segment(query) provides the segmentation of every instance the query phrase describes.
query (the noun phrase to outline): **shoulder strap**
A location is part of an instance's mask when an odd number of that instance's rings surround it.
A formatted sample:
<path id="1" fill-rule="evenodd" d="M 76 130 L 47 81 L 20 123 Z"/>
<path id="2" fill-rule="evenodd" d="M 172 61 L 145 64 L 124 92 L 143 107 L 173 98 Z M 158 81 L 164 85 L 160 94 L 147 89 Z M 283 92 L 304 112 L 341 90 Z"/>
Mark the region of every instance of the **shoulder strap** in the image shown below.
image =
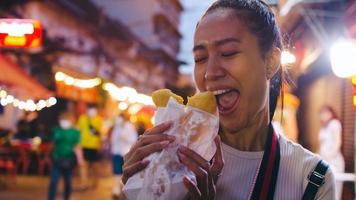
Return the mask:
<path id="1" fill-rule="evenodd" d="M 314 169 L 308 176 L 308 180 L 309 182 L 303 195 L 303 200 L 314 200 L 319 188 L 324 184 L 325 180 L 325 175 L 329 167 L 329 166 L 325 161 L 321 160 L 320 160 L 317 165 Z"/>

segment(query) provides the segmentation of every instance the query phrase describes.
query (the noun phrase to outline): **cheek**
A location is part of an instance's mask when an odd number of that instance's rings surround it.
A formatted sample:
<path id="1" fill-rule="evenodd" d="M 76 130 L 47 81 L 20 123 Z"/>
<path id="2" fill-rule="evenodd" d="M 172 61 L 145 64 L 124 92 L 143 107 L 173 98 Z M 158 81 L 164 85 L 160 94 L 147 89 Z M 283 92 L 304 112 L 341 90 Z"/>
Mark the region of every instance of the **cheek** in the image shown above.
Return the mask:
<path id="1" fill-rule="evenodd" d="M 205 74 L 205 70 L 201 67 L 195 67 L 194 70 L 194 78 L 196 85 L 200 91 L 205 91 L 204 78 Z"/>

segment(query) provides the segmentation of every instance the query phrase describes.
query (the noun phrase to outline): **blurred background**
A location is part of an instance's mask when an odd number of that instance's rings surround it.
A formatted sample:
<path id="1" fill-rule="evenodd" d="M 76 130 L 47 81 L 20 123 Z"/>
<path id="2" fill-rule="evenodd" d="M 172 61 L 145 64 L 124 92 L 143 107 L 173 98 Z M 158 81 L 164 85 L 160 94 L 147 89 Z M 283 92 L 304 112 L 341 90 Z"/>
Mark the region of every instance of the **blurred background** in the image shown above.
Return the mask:
<path id="1" fill-rule="evenodd" d="M 193 67 L 192 49 L 194 28 L 200 17 L 213 0 L 54 0 L 0 0 L 0 199 L 46 199 L 52 170 L 51 153 L 54 147 L 54 127 L 63 127 L 60 123 L 60 113 L 69 111 L 75 118 L 73 124 L 83 133 L 78 119 L 83 116 L 93 120 L 93 112 L 87 112 L 95 106 L 95 117 L 100 118 L 97 129 L 100 135 L 100 144 L 97 149 L 100 155 L 99 169 L 97 173 L 98 183 L 95 187 L 82 187 L 79 166 L 73 169 L 72 199 L 115 199 L 112 188 L 115 183 L 112 173 L 111 150 L 115 144 L 111 141 L 119 116 L 125 118 L 135 129 L 132 134 L 139 135 L 152 126 L 155 108 L 149 94 L 157 89 L 167 88 L 184 97 L 195 94 L 194 81 L 192 77 Z M 274 120 L 275 125 L 289 138 L 313 152 L 323 154 L 323 148 L 337 153 L 342 165 L 336 176 L 338 183 L 344 185 L 339 189 L 343 199 L 355 199 L 356 129 L 356 0 L 269 0 L 282 30 L 285 44 L 281 62 L 289 71 L 289 84 L 284 85 L 283 110 L 281 101 Z M 337 120 L 339 124 L 339 133 L 330 141 L 326 141 L 327 123 L 331 120 Z M 326 107 L 330 110 L 331 118 L 323 121 L 322 112 Z M 57 198 L 61 200 L 64 188 L 60 182 L 58 186 Z"/>

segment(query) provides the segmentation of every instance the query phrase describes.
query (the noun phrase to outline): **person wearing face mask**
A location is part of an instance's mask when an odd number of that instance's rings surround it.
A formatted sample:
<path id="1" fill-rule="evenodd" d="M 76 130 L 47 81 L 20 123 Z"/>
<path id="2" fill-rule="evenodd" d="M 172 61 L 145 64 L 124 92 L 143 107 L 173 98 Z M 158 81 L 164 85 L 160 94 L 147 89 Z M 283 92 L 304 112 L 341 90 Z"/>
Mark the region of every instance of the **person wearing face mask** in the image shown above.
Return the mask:
<path id="1" fill-rule="evenodd" d="M 113 193 L 113 199 L 119 199 L 120 193 L 122 187 L 121 180 L 123 160 L 123 157 L 137 140 L 138 136 L 136 129 L 126 117 L 124 114 L 118 115 L 115 121 L 115 124 L 111 133 L 111 142 L 112 162 L 114 176 L 113 187 L 112 191 Z"/>
<path id="2" fill-rule="evenodd" d="M 73 169 L 77 163 L 82 165 L 83 160 L 79 143 L 80 141 L 80 132 L 74 128 L 73 124 L 75 120 L 73 114 L 66 112 L 59 115 L 59 127 L 54 128 L 53 133 L 53 139 L 54 145 L 51 156 L 52 160 L 52 165 L 50 183 L 48 195 L 48 200 L 55 200 L 56 196 L 57 185 L 60 177 L 63 176 L 64 180 L 64 199 L 69 200 L 72 189 L 72 177 Z"/>
<path id="3" fill-rule="evenodd" d="M 80 174 L 81 184 L 84 189 L 90 186 L 96 189 L 98 182 L 98 176 L 99 166 L 98 166 L 100 158 L 101 141 L 102 133 L 102 126 L 103 122 L 102 118 L 98 113 L 96 106 L 90 105 L 87 110 L 86 114 L 81 115 L 78 120 L 78 125 L 81 135 L 81 145 L 85 162 L 80 168 Z M 91 183 L 89 185 L 89 180 L 88 173 L 92 174 Z"/>
<path id="4" fill-rule="evenodd" d="M 342 126 L 336 115 L 335 111 L 329 106 L 323 106 L 320 111 L 320 117 L 321 127 L 319 133 L 319 140 L 320 144 L 319 153 L 321 157 L 327 161 L 330 165 L 334 172 L 339 173 L 343 173 L 345 169 L 345 163 L 344 158 L 341 152 L 342 138 Z M 341 181 L 337 181 L 335 191 L 337 200 L 341 199 L 343 184 Z"/>

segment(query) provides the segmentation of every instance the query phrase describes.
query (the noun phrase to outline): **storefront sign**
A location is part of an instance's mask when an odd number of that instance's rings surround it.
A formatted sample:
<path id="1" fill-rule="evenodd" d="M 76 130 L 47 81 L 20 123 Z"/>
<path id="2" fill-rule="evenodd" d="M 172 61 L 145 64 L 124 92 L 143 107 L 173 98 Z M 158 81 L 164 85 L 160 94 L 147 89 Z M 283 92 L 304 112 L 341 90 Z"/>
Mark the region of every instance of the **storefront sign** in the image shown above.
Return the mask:
<path id="1" fill-rule="evenodd" d="M 0 47 L 20 47 L 31 48 L 40 46 L 42 42 L 42 28 L 40 22 L 36 20 L 28 19 L 0 19 Z"/>

